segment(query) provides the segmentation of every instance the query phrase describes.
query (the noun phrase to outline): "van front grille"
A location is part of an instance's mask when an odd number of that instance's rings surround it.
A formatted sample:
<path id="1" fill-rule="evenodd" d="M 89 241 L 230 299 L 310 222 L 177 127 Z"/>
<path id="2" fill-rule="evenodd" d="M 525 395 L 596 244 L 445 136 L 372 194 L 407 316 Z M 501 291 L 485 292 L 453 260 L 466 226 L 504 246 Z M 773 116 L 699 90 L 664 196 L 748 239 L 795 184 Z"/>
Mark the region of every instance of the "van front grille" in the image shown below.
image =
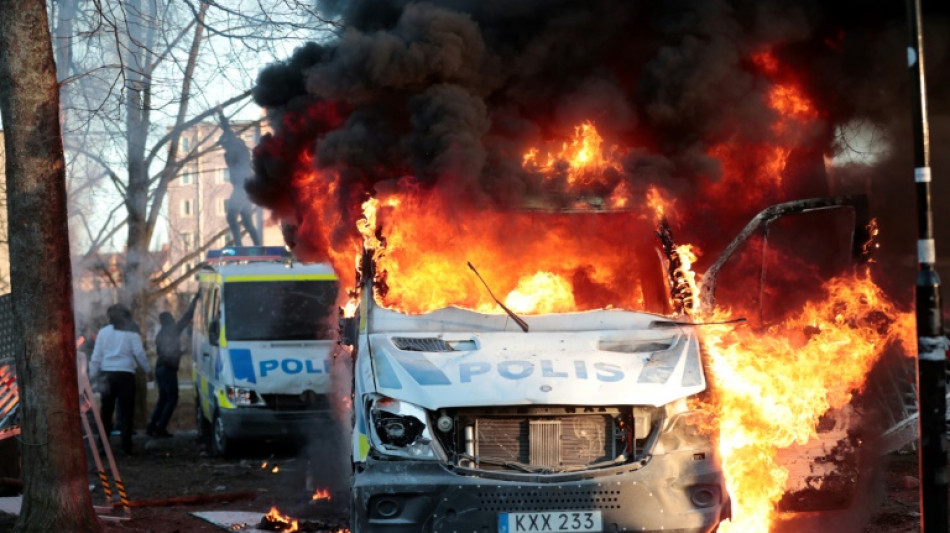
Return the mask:
<path id="1" fill-rule="evenodd" d="M 618 454 L 614 422 L 610 416 L 600 415 L 580 415 L 537 418 L 527 417 L 479 417 L 475 419 L 475 455 L 486 460 L 516 462 L 538 467 L 557 467 L 575 465 L 583 465 L 615 458 Z M 493 468 L 487 464 L 482 464 L 481 468 Z"/>
<path id="2" fill-rule="evenodd" d="M 317 394 L 308 391 L 302 394 L 260 394 L 268 408 L 278 411 L 316 411 L 327 410 L 331 407 L 329 399 L 326 395 Z"/>

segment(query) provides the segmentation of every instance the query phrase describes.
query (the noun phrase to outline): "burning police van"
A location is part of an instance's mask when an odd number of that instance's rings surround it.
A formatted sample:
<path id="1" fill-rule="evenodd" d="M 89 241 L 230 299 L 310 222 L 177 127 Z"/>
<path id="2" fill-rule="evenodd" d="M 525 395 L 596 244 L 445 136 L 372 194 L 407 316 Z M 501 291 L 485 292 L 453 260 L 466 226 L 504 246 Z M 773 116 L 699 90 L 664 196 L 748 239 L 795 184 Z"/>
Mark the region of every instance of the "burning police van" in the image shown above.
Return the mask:
<path id="1" fill-rule="evenodd" d="M 193 377 L 196 394 L 196 415 L 199 431 L 208 438 L 213 452 L 225 455 L 238 440 L 277 438 L 304 434 L 312 429 L 314 421 L 330 416 L 330 355 L 336 344 L 336 318 L 337 276 L 327 263 L 297 263 L 280 247 L 234 247 L 211 251 L 197 276 L 200 287 L 200 304 L 196 311 L 193 341 Z"/>
<path id="2" fill-rule="evenodd" d="M 351 530 L 357 533 L 492 532 L 713 531 L 730 513 L 730 503 L 705 412 L 691 409 L 689 400 L 707 388 L 695 328 L 658 314 L 620 310 L 606 310 L 544 315 L 488 314 L 451 307 L 413 316 L 377 306 L 370 287 L 363 287 L 355 373 Z"/>

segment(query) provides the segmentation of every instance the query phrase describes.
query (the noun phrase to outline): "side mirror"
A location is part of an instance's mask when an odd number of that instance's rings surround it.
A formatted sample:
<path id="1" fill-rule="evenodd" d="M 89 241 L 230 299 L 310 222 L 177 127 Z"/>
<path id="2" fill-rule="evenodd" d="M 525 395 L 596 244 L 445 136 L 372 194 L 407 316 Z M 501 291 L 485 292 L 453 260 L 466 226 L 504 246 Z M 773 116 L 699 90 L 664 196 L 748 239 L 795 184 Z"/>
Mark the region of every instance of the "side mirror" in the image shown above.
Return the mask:
<path id="1" fill-rule="evenodd" d="M 219 319 L 215 319 L 210 322 L 209 327 L 209 341 L 211 345 L 217 346 L 219 345 L 220 329 L 220 323 Z"/>
<path id="2" fill-rule="evenodd" d="M 345 317 L 340 319 L 341 343 L 342 344 L 350 346 L 355 346 L 359 333 L 359 316 L 353 317 Z"/>

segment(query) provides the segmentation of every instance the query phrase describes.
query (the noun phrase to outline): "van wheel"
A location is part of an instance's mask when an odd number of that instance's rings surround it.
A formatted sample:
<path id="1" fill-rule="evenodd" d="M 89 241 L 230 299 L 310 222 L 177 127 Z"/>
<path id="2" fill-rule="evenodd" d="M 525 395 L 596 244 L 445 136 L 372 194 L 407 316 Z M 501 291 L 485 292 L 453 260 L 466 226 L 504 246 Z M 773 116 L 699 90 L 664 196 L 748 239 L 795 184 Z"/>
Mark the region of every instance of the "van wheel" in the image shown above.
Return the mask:
<path id="1" fill-rule="evenodd" d="M 211 450 L 214 455 L 221 456 L 226 456 L 232 450 L 233 445 L 226 435 L 223 419 L 219 415 L 218 411 L 215 410 L 212 424 L 211 443 Z"/>
<path id="2" fill-rule="evenodd" d="M 207 442 L 211 435 L 211 425 L 204 416 L 201 404 L 200 396 L 196 393 L 195 398 L 195 420 L 197 432 L 197 438 L 199 442 Z"/>

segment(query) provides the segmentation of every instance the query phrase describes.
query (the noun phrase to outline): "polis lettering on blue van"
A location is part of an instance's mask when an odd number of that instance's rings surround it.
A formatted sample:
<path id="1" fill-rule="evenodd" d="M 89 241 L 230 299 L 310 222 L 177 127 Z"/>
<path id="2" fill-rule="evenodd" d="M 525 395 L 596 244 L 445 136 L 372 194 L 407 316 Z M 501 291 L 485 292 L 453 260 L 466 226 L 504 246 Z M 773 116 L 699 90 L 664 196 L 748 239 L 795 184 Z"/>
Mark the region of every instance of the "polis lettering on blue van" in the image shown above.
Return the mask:
<path id="1" fill-rule="evenodd" d="M 323 369 L 313 367 L 312 361 L 307 361 L 291 358 L 287 358 L 279 360 L 273 359 L 263 360 L 259 362 L 259 372 L 261 377 L 266 377 L 268 373 L 279 368 L 286 374 L 294 375 L 303 372 L 307 374 L 319 374 L 324 373 Z M 324 368 L 328 371 L 328 362 L 325 362 Z"/>
<path id="2" fill-rule="evenodd" d="M 279 366 L 279 362 L 276 360 L 266 360 L 259 363 L 259 370 L 261 377 L 265 377 L 269 371 L 277 369 Z"/>
<path id="3" fill-rule="evenodd" d="M 624 374 L 620 367 L 607 363 L 594 363 L 593 365 L 596 370 L 598 370 L 597 379 L 604 382 L 615 382 L 623 380 Z"/>
<path id="4" fill-rule="evenodd" d="M 533 373 L 534 367 L 533 363 L 526 361 L 504 361 L 498 364 L 498 374 L 507 379 L 516 380 L 525 378 L 529 376 Z M 519 366 L 520 370 L 513 369 L 514 366 Z"/>
<path id="5" fill-rule="evenodd" d="M 325 359 L 324 362 L 323 369 L 317 368 L 314 361 L 309 359 L 305 361 L 306 371 L 309 374 L 316 374 L 325 372 L 328 373 L 330 372 L 330 363 L 329 359 Z"/>
<path id="6" fill-rule="evenodd" d="M 542 376 L 548 378 L 565 378 L 569 376 L 567 372 L 559 371 L 555 371 L 554 366 L 554 361 L 548 360 L 542 360 L 541 362 Z"/>
<path id="7" fill-rule="evenodd" d="M 283 359 L 281 362 L 281 367 L 284 372 L 288 374 L 296 374 L 300 373 L 303 369 L 303 362 L 299 360 L 293 359 Z"/>
<path id="8" fill-rule="evenodd" d="M 574 366 L 577 379 L 587 379 L 588 377 L 586 365 L 584 361 L 578 360 L 574 360 Z"/>
<path id="9" fill-rule="evenodd" d="M 471 382 L 471 378 L 474 376 L 488 373 L 490 369 L 490 364 L 486 362 L 472 362 L 468 363 L 460 363 L 459 368 L 460 382 L 465 383 Z"/>

